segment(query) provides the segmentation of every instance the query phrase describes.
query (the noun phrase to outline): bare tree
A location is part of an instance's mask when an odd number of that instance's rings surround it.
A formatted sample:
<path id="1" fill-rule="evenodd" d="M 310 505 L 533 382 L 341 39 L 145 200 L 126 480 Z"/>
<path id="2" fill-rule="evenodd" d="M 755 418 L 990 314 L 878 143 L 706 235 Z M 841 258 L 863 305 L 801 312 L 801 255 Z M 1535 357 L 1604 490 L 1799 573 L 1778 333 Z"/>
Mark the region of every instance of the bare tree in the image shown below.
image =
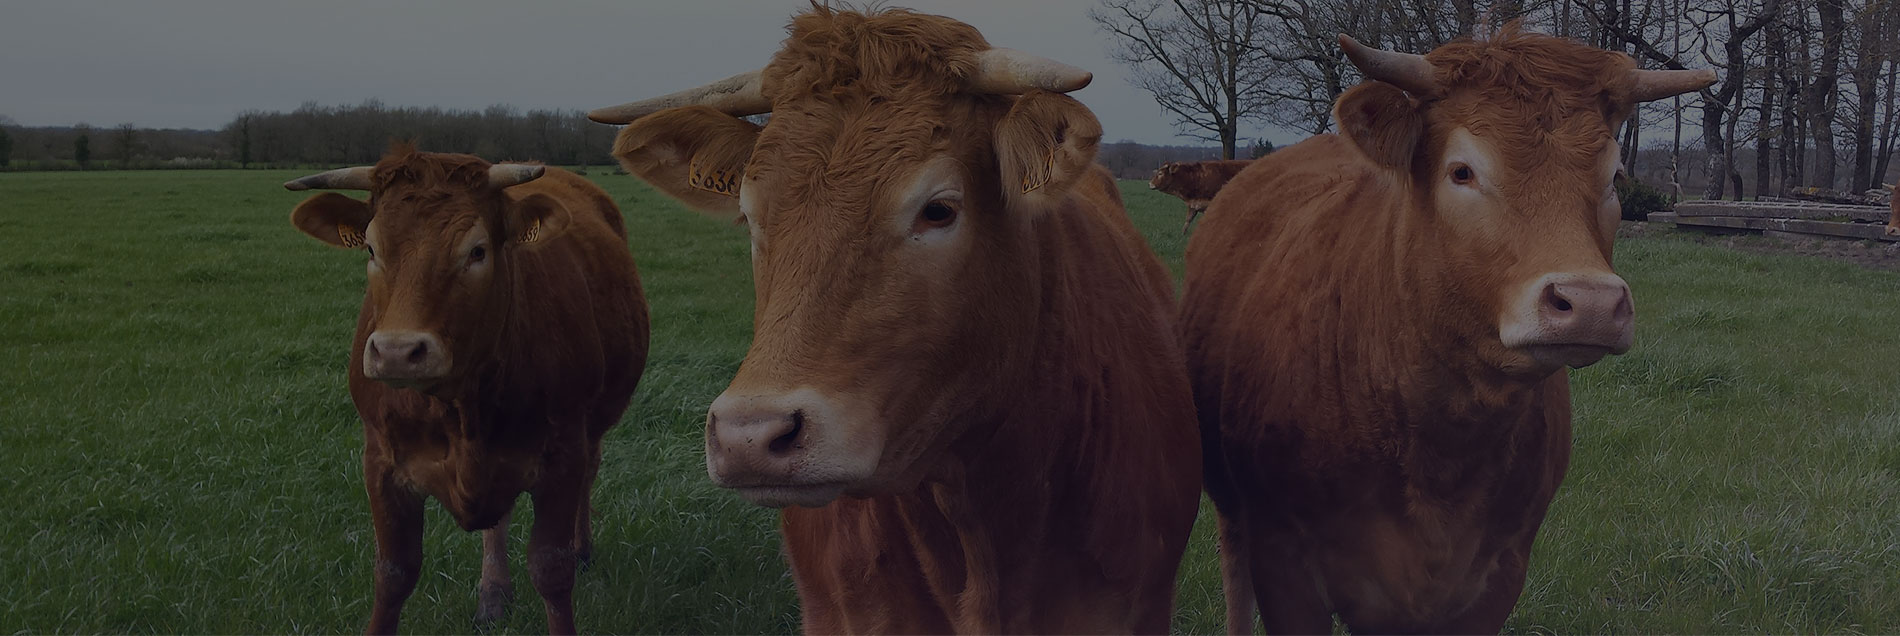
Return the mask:
<path id="1" fill-rule="evenodd" d="M 138 148 L 138 128 L 130 122 L 121 124 L 115 128 L 112 136 L 114 157 L 118 160 L 120 170 L 129 169 Z"/>
<path id="2" fill-rule="evenodd" d="M 1821 28 L 1817 34 L 1820 39 L 1819 67 L 1814 72 L 1803 99 L 1803 106 L 1808 118 L 1809 130 L 1816 152 L 1815 169 L 1810 185 L 1833 188 L 1836 181 L 1836 154 L 1833 130 L 1838 97 L 1839 66 L 1844 26 L 1844 0 L 1814 0 Z"/>
<path id="3" fill-rule="evenodd" d="M 1222 144 L 1223 159 L 1235 157 L 1241 121 L 1261 121 L 1268 104 L 1269 65 L 1262 51 L 1254 45 L 1265 35 L 1265 18 L 1246 0 L 1106 0 L 1088 12 L 1099 28 L 1115 35 L 1118 43 L 1111 56 L 1134 70 L 1134 83 L 1155 96 L 1157 103 L 1174 118 L 1178 129 L 1186 135 Z"/>
<path id="4" fill-rule="evenodd" d="M 1893 39 L 1898 35 L 1893 26 L 1897 0 L 1868 0 L 1855 14 L 1855 62 L 1848 73 L 1855 87 L 1852 167 L 1849 189 L 1857 192 L 1876 187 L 1874 181 L 1882 175 L 1874 175 L 1876 121 L 1878 117 L 1882 70 L 1890 58 Z"/>

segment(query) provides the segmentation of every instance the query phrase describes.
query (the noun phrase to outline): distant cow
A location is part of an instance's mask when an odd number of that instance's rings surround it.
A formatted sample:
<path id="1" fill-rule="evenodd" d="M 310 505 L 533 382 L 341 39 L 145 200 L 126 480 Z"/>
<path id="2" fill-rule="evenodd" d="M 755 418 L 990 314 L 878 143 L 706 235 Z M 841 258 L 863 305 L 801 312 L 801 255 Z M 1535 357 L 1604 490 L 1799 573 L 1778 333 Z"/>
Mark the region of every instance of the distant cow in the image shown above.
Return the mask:
<path id="1" fill-rule="evenodd" d="M 973 27 L 945 18 L 892 10 L 868 15 L 816 6 L 793 20 L 783 47 L 763 70 L 677 94 L 589 113 L 597 121 L 626 124 L 613 151 L 629 172 L 697 209 L 724 218 L 742 216 L 751 234 L 757 304 L 752 345 L 731 384 L 711 407 L 705 433 L 712 481 L 760 505 L 785 506 L 781 523 L 807 633 L 1122 633 L 1167 631 L 1175 576 L 1198 506 L 1199 448 L 1166 271 L 1128 219 L 1111 176 L 1093 163 L 1102 129 L 1089 109 L 1063 94 L 1090 81 L 1084 70 L 989 45 Z M 774 115 L 762 128 L 738 117 L 769 111 Z"/>
<path id="2" fill-rule="evenodd" d="M 1251 160 L 1216 160 L 1192 162 L 1170 162 L 1157 169 L 1149 184 L 1150 188 L 1182 199 L 1187 203 L 1188 213 L 1182 229 L 1185 233 L 1223 186 L 1249 164 Z"/>
<path id="3" fill-rule="evenodd" d="M 332 245 L 367 250 L 368 283 L 351 350 L 348 386 L 364 425 L 364 471 L 376 535 L 375 599 L 368 632 L 392 632 L 422 570 L 423 498 L 434 496 L 465 531 L 486 530 L 477 621 L 500 618 L 511 593 L 507 551 L 507 519 L 520 492 L 530 493 L 536 512 L 528 550 L 530 578 L 544 600 L 550 632 L 574 632 L 571 592 L 576 565 L 591 556 L 590 492 L 601 458 L 600 438 L 623 414 L 643 370 L 648 340 L 647 310 L 618 209 L 600 188 L 566 171 L 513 163 L 492 165 L 469 155 L 421 153 L 399 146 L 374 166 L 329 171 L 284 184 L 291 191 L 315 188 L 369 190 L 369 203 L 335 193 L 316 194 L 297 206 L 290 219 L 301 231 Z"/>
<path id="4" fill-rule="evenodd" d="M 1612 134 L 1638 103 L 1693 90 L 1715 81 L 1708 71 L 1639 71 L 1627 56 L 1508 27 L 1488 40 L 1448 44 L 1423 57 L 1371 49 L 1341 35 L 1347 57 L 1371 80 L 1344 92 L 1334 107 L 1341 135 L 1320 135 L 1255 162 L 1220 192 L 1188 248 L 1183 327 L 1208 456 L 1206 486 L 1219 511 L 1231 632 L 1249 633 L 1256 601 L 1268 633 L 1328 633 L 1335 613 L 1353 633 L 1497 633 L 1522 590 L 1531 546 L 1569 459 L 1571 412 L 1566 367 L 1581 367 L 1630 348 L 1634 311 L 1628 287 L 1611 269 L 1611 249 L 1620 211 L 1611 181 L 1621 161 Z"/>

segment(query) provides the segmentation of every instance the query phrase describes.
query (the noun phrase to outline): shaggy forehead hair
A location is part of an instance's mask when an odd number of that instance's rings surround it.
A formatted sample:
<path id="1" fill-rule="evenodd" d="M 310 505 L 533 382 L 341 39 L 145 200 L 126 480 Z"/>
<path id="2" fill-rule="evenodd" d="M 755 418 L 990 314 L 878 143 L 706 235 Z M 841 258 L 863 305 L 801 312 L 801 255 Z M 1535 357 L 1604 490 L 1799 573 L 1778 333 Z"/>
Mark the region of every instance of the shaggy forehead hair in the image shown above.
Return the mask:
<path id="1" fill-rule="evenodd" d="M 949 145 L 948 128 L 970 125 L 980 105 L 995 103 L 996 98 L 963 92 L 969 80 L 978 70 L 980 54 L 991 47 L 975 28 L 951 19 L 896 9 L 867 14 L 816 6 L 794 18 L 783 46 L 762 73 L 762 90 L 774 103 L 773 117 L 758 140 L 749 173 L 782 175 L 774 199 L 781 202 L 868 211 L 875 186 L 897 166 L 914 165 Z"/>
<path id="2" fill-rule="evenodd" d="M 375 192 L 387 192 L 399 189 L 406 190 L 468 189 L 483 187 L 487 181 L 488 163 L 477 157 L 465 154 L 425 153 L 418 151 L 412 142 L 395 142 L 375 166 L 371 177 Z"/>
<path id="3" fill-rule="evenodd" d="M 1555 160 L 1568 169 L 1589 169 L 1610 141 L 1611 129 L 1631 112 L 1629 71 L 1636 65 L 1629 56 L 1588 46 L 1571 40 L 1521 31 L 1514 21 L 1488 39 L 1457 42 L 1440 47 L 1425 56 L 1434 66 L 1436 79 L 1447 95 L 1438 106 L 1440 122 L 1468 128 L 1475 134 L 1489 139 L 1519 167 L 1528 169 Z"/>
<path id="4" fill-rule="evenodd" d="M 763 74 L 762 89 L 777 105 L 818 97 L 837 97 L 846 90 L 887 99 L 923 96 L 944 96 L 959 91 L 977 69 L 979 53 L 991 47 L 974 27 L 946 18 L 896 9 L 867 14 L 814 5 L 811 11 L 796 16 L 788 28 L 790 35 Z"/>

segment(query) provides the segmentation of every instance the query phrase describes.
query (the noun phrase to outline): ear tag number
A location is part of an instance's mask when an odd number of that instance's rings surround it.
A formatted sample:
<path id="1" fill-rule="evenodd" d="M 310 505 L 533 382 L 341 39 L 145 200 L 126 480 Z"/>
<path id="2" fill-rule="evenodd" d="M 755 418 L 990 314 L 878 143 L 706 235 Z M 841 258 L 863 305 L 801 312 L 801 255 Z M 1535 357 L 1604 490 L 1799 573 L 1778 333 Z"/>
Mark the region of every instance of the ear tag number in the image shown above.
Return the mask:
<path id="1" fill-rule="evenodd" d="M 362 247 L 365 243 L 365 235 L 352 227 L 347 225 L 340 224 L 335 227 L 340 240 L 345 247 L 351 248 Z"/>
<path id="2" fill-rule="evenodd" d="M 529 243 L 533 242 L 538 238 L 538 234 L 541 227 L 541 219 L 535 219 L 522 235 L 519 243 Z"/>
<path id="3" fill-rule="evenodd" d="M 689 165 L 689 187 L 730 197 L 738 197 L 739 179 L 743 171 L 739 169 L 718 168 L 708 171 L 696 160 Z"/>

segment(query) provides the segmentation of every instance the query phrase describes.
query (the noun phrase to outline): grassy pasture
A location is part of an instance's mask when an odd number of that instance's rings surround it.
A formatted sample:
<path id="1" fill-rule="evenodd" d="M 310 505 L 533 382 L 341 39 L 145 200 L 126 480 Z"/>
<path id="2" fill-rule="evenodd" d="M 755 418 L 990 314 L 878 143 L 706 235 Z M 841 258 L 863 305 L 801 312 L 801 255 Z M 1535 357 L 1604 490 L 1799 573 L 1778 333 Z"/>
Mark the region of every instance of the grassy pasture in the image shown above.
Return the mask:
<path id="1" fill-rule="evenodd" d="M 359 425 L 343 387 L 345 352 L 364 277 L 360 254 L 325 247 L 293 231 L 285 217 L 300 197 L 277 187 L 294 172 L 0 173 L 0 504 L 12 512 L 0 516 L 0 632 L 346 632 L 360 629 L 368 611 L 373 542 L 359 477 Z M 1576 373 L 1576 453 L 1567 482 L 1544 528 L 1529 585 L 1508 630 L 1522 632 L 1900 632 L 1900 349 L 1900 275 L 1803 257 L 1742 253 L 1657 235 L 1621 242 L 1617 262 L 1638 296 L 1638 345 L 1631 353 Z M 780 633 L 797 629 L 797 604 L 776 547 L 775 517 L 707 485 L 699 445 L 704 410 L 735 369 L 748 343 L 752 294 L 743 233 L 689 213 L 624 176 L 599 175 L 627 215 L 655 323 L 647 377 L 625 421 L 611 434 L 597 491 L 596 562 L 578 580 L 576 603 L 582 629 L 613 632 Z M 479 571 L 479 542 L 431 504 L 424 577 L 403 618 L 410 633 L 468 632 Z M 1205 513 L 1181 576 L 1177 631 L 1219 632 L 1222 612 L 1210 514 Z M 1179 202 L 1126 182 L 1130 212 L 1178 275 L 1182 245 Z M 515 524 L 517 602 L 499 632 L 540 632 L 542 616 L 520 554 L 532 510 L 524 504 Z"/>

